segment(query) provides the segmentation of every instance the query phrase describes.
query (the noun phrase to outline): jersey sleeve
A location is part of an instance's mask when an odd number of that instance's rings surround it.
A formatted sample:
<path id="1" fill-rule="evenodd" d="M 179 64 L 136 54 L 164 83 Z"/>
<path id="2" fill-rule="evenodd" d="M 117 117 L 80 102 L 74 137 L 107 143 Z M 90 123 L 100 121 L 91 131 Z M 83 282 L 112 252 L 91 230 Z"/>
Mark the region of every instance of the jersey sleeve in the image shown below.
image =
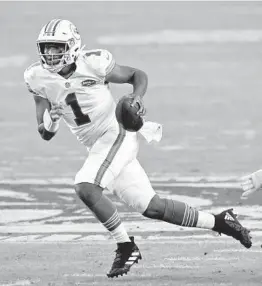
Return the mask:
<path id="1" fill-rule="evenodd" d="M 45 98 L 46 98 L 46 96 L 40 86 L 38 81 L 37 76 L 34 70 L 34 68 L 35 67 L 31 66 L 25 70 L 24 74 L 24 78 L 26 86 L 29 92 L 33 94 L 34 95 L 39 96 Z"/>
<path id="2" fill-rule="evenodd" d="M 109 51 L 105 50 L 93 50 L 89 51 L 86 51 L 84 55 L 87 62 L 92 68 L 98 76 L 103 77 L 103 78 L 111 72 L 115 66 L 115 60 L 113 56 Z"/>

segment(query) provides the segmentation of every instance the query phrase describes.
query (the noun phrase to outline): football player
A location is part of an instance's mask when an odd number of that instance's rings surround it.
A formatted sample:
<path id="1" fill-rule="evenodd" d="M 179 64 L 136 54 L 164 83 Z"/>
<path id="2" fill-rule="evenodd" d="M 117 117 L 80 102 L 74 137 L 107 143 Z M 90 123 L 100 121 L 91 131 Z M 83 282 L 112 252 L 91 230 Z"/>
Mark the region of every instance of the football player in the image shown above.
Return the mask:
<path id="1" fill-rule="evenodd" d="M 58 131 L 61 117 L 80 143 L 85 145 L 88 150 L 87 159 L 75 177 L 75 188 L 77 195 L 111 234 L 117 243 L 116 256 L 107 277 L 116 277 L 127 273 L 132 265 L 141 259 L 141 254 L 133 238 L 128 235 L 121 221 L 116 207 L 108 197 L 104 195 L 103 190 L 113 183 L 114 191 L 119 198 L 147 218 L 161 220 L 176 225 L 209 229 L 233 237 L 246 247 L 251 247 L 251 240 L 248 230 L 242 226 L 231 209 L 216 215 L 201 211 L 189 206 L 185 203 L 170 199 L 161 198 L 155 193 L 145 172 L 137 160 L 137 155 L 139 143 L 137 133 L 124 130 L 118 123 L 115 116 L 115 104 L 109 88 L 109 83 L 130 83 L 133 87 L 133 104 L 138 102 L 140 107 L 139 114 L 144 115 L 143 97 L 147 89 L 148 80 L 145 72 L 135 68 L 116 64 L 111 53 L 104 49 L 90 50 L 83 49 L 79 32 L 73 24 L 67 20 L 53 19 L 41 29 L 37 42 L 39 61 L 27 68 L 24 74 L 25 81 L 35 100 L 38 131 L 44 140 L 50 140 Z"/>

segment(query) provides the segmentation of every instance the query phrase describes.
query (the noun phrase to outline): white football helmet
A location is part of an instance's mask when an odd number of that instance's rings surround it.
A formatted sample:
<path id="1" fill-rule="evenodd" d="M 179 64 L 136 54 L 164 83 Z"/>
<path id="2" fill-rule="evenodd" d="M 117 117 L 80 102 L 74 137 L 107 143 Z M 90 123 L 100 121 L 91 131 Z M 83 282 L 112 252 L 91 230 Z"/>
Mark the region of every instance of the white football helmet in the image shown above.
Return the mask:
<path id="1" fill-rule="evenodd" d="M 81 37 L 77 29 L 74 24 L 67 20 L 53 19 L 41 29 L 40 33 L 37 40 L 37 45 L 39 57 L 43 67 L 51 72 L 57 72 L 61 71 L 64 67 L 71 64 L 75 62 L 80 52 L 81 48 Z M 54 46 L 52 47 L 58 46 L 59 53 L 46 53 L 47 49 L 45 48 L 49 45 Z M 51 55 L 51 60 L 49 59 Z"/>

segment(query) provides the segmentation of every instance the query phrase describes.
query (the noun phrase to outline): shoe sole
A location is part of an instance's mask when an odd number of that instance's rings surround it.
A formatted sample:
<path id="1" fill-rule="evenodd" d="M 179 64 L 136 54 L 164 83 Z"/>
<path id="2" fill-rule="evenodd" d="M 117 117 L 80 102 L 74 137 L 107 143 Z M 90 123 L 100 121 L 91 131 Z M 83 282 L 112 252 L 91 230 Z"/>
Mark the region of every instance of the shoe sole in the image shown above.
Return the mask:
<path id="1" fill-rule="evenodd" d="M 138 261 L 142 259 L 141 253 L 140 256 L 139 255 L 135 261 L 131 264 L 127 266 L 126 265 L 122 268 L 118 269 L 118 271 L 111 274 L 112 273 L 107 274 L 107 277 L 110 278 L 118 278 L 118 276 L 123 276 L 124 274 L 127 275 L 127 274 L 130 270 L 130 269 L 133 265 L 138 263 Z"/>

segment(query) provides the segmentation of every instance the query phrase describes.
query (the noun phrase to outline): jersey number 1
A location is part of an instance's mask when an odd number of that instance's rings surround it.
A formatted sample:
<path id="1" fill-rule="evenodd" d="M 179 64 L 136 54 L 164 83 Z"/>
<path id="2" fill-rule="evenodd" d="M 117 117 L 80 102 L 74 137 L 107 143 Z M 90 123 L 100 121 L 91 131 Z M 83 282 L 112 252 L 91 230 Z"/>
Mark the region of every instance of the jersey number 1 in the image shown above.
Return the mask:
<path id="1" fill-rule="evenodd" d="M 76 95 L 75 93 L 69 93 L 65 99 L 66 104 L 70 106 L 75 116 L 75 123 L 78 125 L 76 126 L 80 126 L 91 122 L 90 117 L 89 118 L 88 114 L 84 114 L 81 109 L 77 100 Z"/>

